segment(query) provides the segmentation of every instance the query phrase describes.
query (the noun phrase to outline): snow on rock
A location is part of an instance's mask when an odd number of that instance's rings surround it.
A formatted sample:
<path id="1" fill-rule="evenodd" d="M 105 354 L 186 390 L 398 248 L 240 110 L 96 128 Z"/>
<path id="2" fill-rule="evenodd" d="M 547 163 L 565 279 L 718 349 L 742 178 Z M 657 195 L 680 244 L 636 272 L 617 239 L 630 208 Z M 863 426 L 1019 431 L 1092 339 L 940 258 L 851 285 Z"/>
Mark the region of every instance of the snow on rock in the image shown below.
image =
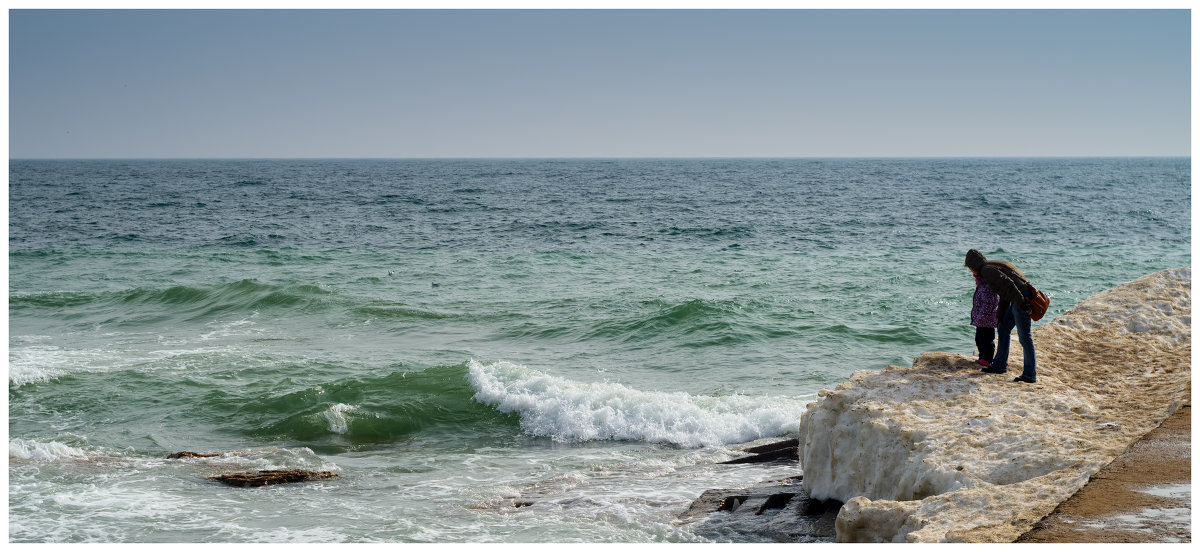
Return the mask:
<path id="1" fill-rule="evenodd" d="M 1093 474 L 1171 414 L 1190 394 L 1190 267 L 1156 273 L 1090 297 L 1056 319 L 1033 330 L 1039 365 L 1037 384 L 1012 383 L 1012 378 L 1020 372 L 1021 348 L 1013 332 L 1009 374 L 983 374 L 971 358 L 949 353 L 927 353 L 915 360 L 912 367 L 889 366 L 883 371 L 859 371 L 835 390 L 823 390 L 801 419 L 799 452 L 806 488 L 814 498 L 844 501 L 837 523 L 839 542 L 1011 542 L 1083 486 Z"/>

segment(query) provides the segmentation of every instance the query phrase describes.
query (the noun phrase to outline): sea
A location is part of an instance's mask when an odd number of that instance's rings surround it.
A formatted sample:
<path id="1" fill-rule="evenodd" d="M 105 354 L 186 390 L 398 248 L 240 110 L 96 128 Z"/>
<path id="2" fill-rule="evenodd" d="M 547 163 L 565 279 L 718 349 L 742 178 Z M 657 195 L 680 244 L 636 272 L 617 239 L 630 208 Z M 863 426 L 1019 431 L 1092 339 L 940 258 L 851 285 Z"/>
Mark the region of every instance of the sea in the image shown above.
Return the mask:
<path id="1" fill-rule="evenodd" d="M 777 537 L 677 518 L 706 489 L 742 487 L 802 474 L 797 463 L 725 465 L 746 447 L 794 437 L 807 405 L 857 371 L 909 364 L 924 351 L 974 352 L 969 315 L 975 283 L 962 261 L 969 248 L 1016 263 L 1052 301 L 1042 325 L 1092 294 L 1159 270 L 1190 266 L 1190 158 L 836 159 L 10 160 L 8 196 L 8 525 L 10 542 L 294 542 L 535 543 L 760 542 Z M 331 470 L 336 479 L 252 488 L 226 487 L 209 476 L 267 469 Z M 214 457 L 167 459 L 179 451 L 223 454 Z"/>

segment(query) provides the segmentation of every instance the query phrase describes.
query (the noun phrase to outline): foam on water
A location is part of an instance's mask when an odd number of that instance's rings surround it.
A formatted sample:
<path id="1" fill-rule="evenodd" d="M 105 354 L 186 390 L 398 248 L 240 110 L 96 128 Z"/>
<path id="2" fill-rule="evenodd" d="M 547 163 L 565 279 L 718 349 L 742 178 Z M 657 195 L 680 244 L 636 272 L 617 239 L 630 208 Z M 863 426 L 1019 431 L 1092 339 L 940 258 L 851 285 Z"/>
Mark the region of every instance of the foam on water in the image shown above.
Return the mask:
<path id="1" fill-rule="evenodd" d="M 329 431 L 338 434 L 345 434 L 349 428 L 349 421 L 346 416 L 346 413 L 357 411 L 357 406 L 340 403 L 331 406 L 323 414 L 329 424 Z"/>
<path id="2" fill-rule="evenodd" d="M 229 351 L 227 347 L 198 347 L 179 349 L 163 349 L 143 351 L 119 350 L 119 343 L 110 348 L 95 348 L 73 349 L 51 344 L 37 344 L 21 347 L 10 347 L 8 373 L 11 387 L 20 387 L 27 384 L 46 382 L 75 373 L 104 372 L 132 369 L 154 369 L 156 362 L 193 355 L 212 355 Z M 158 337 L 158 344 L 180 345 Z"/>
<path id="3" fill-rule="evenodd" d="M 81 449 L 55 441 L 45 442 L 18 438 L 14 438 L 10 440 L 9 460 L 20 460 L 36 462 L 52 462 L 66 460 L 84 460 L 88 458 L 88 453 Z"/>
<path id="4" fill-rule="evenodd" d="M 647 392 L 608 382 L 584 383 L 550 375 L 516 364 L 504 361 L 487 364 L 472 359 L 469 363 L 469 380 L 476 393 L 473 398 L 504 413 L 520 413 L 522 429 L 531 434 L 565 442 L 597 440 L 633 440 L 696 447 L 748 442 L 760 438 L 783 435 L 793 431 L 804 409 L 806 399 L 790 397 L 699 396 L 681 392 Z"/>
<path id="5" fill-rule="evenodd" d="M 52 345 L 37 345 L 23 348 L 12 348 L 9 353 L 9 377 L 10 385 L 18 387 L 26 384 L 49 381 L 75 371 L 79 371 L 83 367 L 94 364 L 103 357 L 99 352 L 83 350 L 70 350 Z"/>

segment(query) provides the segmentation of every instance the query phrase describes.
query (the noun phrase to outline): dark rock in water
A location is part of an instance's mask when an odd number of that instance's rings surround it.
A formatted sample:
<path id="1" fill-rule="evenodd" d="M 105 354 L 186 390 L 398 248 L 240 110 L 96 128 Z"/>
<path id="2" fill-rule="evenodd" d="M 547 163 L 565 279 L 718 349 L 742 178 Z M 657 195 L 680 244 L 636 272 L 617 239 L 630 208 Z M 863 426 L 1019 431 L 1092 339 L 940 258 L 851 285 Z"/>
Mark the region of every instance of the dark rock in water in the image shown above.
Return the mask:
<path id="1" fill-rule="evenodd" d="M 715 489 L 706 491 L 678 518 L 685 523 L 696 523 L 695 530 L 698 534 L 709 534 L 720 540 L 737 533 L 742 538 L 781 542 L 832 542 L 836 537 L 835 521 L 842 504 L 836 501 L 821 501 L 812 499 L 800 484 L 801 476 L 778 481 L 765 483 L 746 489 Z"/>
<path id="2" fill-rule="evenodd" d="M 264 470 L 255 472 L 244 472 L 211 476 L 208 477 L 229 485 L 239 487 L 256 487 L 268 485 L 316 480 L 337 479 L 338 475 L 327 471 L 321 472 L 306 470 Z"/>
<path id="3" fill-rule="evenodd" d="M 224 453 L 201 453 L 186 451 L 183 451 L 171 454 L 167 456 L 167 459 L 197 458 L 217 457 L 222 455 Z"/>
<path id="4" fill-rule="evenodd" d="M 794 449 L 798 447 L 799 442 L 799 438 L 790 439 L 764 445 L 743 449 L 743 452 L 758 454 L 767 453 L 789 448 Z"/>
<path id="5" fill-rule="evenodd" d="M 752 456 L 721 462 L 719 464 L 736 464 L 770 462 L 781 461 L 798 462 L 798 439 L 792 439 L 745 449 L 742 452 L 752 453 Z"/>
<path id="6" fill-rule="evenodd" d="M 743 493 L 745 489 L 711 489 L 703 492 L 700 497 L 695 500 L 687 510 L 678 516 L 682 521 L 694 521 L 726 508 L 726 501 L 737 495 L 737 493 Z M 741 498 L 745 499 L 745 495 L 743 494 Z"/>

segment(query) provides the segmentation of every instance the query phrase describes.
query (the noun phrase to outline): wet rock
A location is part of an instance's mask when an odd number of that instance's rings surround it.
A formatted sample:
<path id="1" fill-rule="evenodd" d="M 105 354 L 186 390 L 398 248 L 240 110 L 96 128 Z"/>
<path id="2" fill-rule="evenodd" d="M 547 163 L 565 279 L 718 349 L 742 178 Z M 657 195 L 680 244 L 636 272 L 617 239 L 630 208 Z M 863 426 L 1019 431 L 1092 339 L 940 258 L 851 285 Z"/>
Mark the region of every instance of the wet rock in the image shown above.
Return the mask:
<path id="1" fill-rule="evenodd" d="M 224 453 L 201 453 L 186 451 L 179 452 L 167 455 L 167 459 L 201 458 L 214 457 L 220 456 Z"/>
<path id="2" fill-rule="evenodd" d="M 798 439 L 787 440 L 751 448 L 744 449 L 743 451 L 752 455 L 723 462 L 720 464 L 737 464 L 771 462 L 798 462 Z"/>
<path id="3" fill-rule="evenodd" d="M 293 470 L 263 470 L 255 472 L 243 472 L 210 476 L 209 479 L 216 480 L 231 486 L 240 487 L 251 487 L 316 480 L 336 479 L 339 475 L 326 471 L 320 472 L 316 471 L 291 469 Z"/>
<path id="4" fill-rule="evenodd" d="M 755 454 L 767 453 L 790 448 L 793 449 L 798 447 L 799 442 L 798 438 L 790 439 L 749 448 L 743 449 L 743 452 Z"/>
<path id="5" fill-rule="evenodd" d="M 732 500 L 745 490 L 741 489 L 711 489 L 705 491 L 690 505 L 689 509 L 679 515 L 679 519 L 685 521 L 694 521 L 707 516 L 718 511 L 724 510 L 729 511 L 732 507 Z M 744 502 L 746 497 L 743 493 L 741 497 Z"/>
<path id="6" fill-rule="evenodd" d="M 754 487 L 739 489 L 711 489 L 703 493 L 679 518 L 683 523 L 694 523 L 697 534 L 707 534 L 719 540 L 735 535 L 742 539 L 783 542 L 832 542 L 836 536 L 835 520 L 842 503 L 835 501 L 822 501 L 811 498 L 800 484 L 801 476 L 778 481 L 766 482 Z"/>

